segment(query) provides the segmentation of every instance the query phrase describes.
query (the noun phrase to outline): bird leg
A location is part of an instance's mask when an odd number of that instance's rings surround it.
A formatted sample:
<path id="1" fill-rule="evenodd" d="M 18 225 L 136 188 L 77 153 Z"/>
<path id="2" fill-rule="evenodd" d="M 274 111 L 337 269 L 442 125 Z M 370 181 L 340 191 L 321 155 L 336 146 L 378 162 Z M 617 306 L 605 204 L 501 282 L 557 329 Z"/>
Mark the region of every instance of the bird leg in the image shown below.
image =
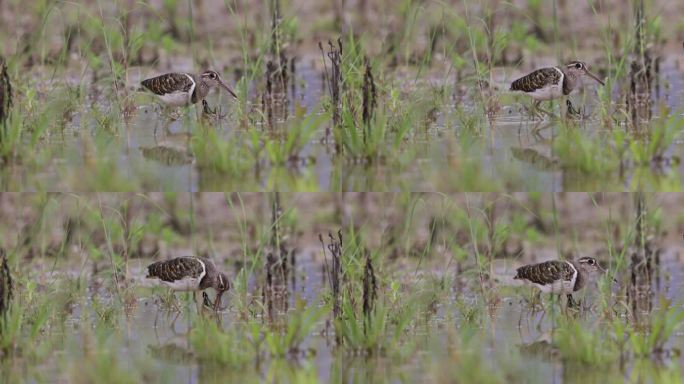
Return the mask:
<path id="1" fill-rule="evenodd" d="M 197 299 L 197 293 L 196 291 L 192 291 L 193 297 L 193 301 L 195 302 L 196 308 L 199 314 L 201 312 L 202 308 Z"/>
<path id="2" fill-rule="evenodd" d="M 214 305 L 214 311 L 217 312 L 219 311 L 220 307 L 221 298 L 224 291 L 218 291 L 217 294 Z"/>
<path id="3" fill-rule="evenodd" d="M 537 118 L 541 116 L 539 112 L 539 105 L 541 101 L 536 100 L 533 105 L 532 108 L 527 107 L 529 106 L 524 106 L 524 108 L 528 115 L 533 119 Z"/>
<path id="4" fill-rule="evenodd" d="M 545 114 L 550 117 L 554 117 L 554 114 L 545 109 L 541 108 L 541 100 L 538 100 L 535 104 L 535 109 Z"/>
<path id="5" fill-rule="evenodd" d="M 531 109 L 530 109 L 526 107 L 525 108 L 529 114 L 530 114 L 533 119 L 540 118 L 538 119 L 544 120 L 544 116 L 542 115 L 546 115 L 550 117 L 551 117 L 555 116 L 550 112 L 545 109 L 541 108 L 541 105 L 542 101 L 540 100 L 535 100 L 535 101 Z"/>
<path id="6" fill-rule="evenodd" d="M 223 293 L 217 293 L 217 296 L 213 303 L 211 301 L 208 294 L 204 291 L 202 293 L 203 304 L 202 302 L 202 308 L 212 309 L 213 311 L 218 312 L 221 308 L 220 309 L 221 295 Z"/>
<path id="7" fill-rule="evenodd" d="M 168 289 L 167 292 L 166 296 L 160 296 L 160 298 L 163 304 L 167 305 L 169 309 L 173 309 L 177 312 L 181 312 L 181 308 L 179 306 L 176 296 L 173 291 L 172 289 Z"/>

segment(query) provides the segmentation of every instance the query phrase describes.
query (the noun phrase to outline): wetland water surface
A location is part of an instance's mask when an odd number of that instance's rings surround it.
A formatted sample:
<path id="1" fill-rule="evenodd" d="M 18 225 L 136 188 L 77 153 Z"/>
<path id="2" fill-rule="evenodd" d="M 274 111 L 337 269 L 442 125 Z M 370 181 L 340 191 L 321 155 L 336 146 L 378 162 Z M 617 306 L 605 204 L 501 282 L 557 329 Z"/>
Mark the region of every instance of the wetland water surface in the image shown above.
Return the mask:
<path id="1" fill-rule="evenodd" d="M 5 381 L 92 382 L 104 379 L 111 382 L 407 382 L 582 382 L 588 380 L 615 382 L 659 382 L 682 377 L 684 268 L 679 241 L 684 219 L 673 210 L 683 202 L 679 194 L 511 194 L 282 194 L 155 193 L 149 194 L 0 194 L 0 232 L 14 287 L 12 302 L 4 316 L 0 336 L 0 373 Z M 190 254 L 211 257 L 232 283 L 218 313 L 198 308 L 189 294 L 169 292 L 145 277 L 148 264 Z M 517 267 L 560 257 L 568 260 L 590 255 L 609 272 L 573 294 L 580 307 L 571 308 L 550 295 L 535 296 L 535 290 L 512 278 Z M 211 308 L 214 292 L 198 298 Z M 0 267 L 0 283 L 8 278 Z"/>
<path id="2" fill-rule="evenodd" d="M 544 121 L 531 121 L 523 107 L 524 97 L 514 98 L 498 89 L 501 104 L 489 120 L 481 117 L 483 108 L 474 102 L 478 95 L 471 93 L 449 94 L 442 102 L 429 95 L 442 87 L 407 79 L 388 80 L 387 89 L 402 89 L 396 102 L 409 104 L 409 114 L 414 114 L 407 132 L 399 133 L 402 127 L 388 122 L 388 135 L 381 141 L 377 160 L 337 154 L 334 139 L 327 135 L 331 122 L 322 113 L 327 94 L 320 71 L 312 58 L 301 63 L 283 107 L 264 114 L 259 97 L 250 92 L 249 102 L 210 98 L 210 103 L 219 107 L 224 118 L 207 126 L 198 126 L 194 108 L 183 110 L 179 121 L 171 122 L 147 94 L 136 93 L 136 105 L 129 123 L 115 117 L 93 116 L 92 108 L 113 112 L 107 103 L 76 106 L 72 121 L 67 123 L 61 132 L 41 138 L 31 161 L 3 167 L 0 180 L 5 189 L 30 190 L 95 189 L 105 185 L 112 189 L 131 190 L 135 189 L 188 191 L 217 190 L 403 190 L 435 191 L 509 189 L 522 191 L 629 190 L 640 188 L 648 190 L 679 189 L 684 167 L 679 161 L 684 143 L 677 110 L 682 104 L 683 74 L 670 62 L 665 61 L 654 106 L 675 114 L 674 121 L 655 112 L 654 124 L 667 124 L 672 139 L 656 158 L 636 160 L 623 154 L 630 151 L 629 144 L 615 138 L 626 127 L 617 126 L 607 131 L 599 118 L 595 88 L 570 98 L 582 111 L 593 111 L 588 119 L 570 124 L 549 118 Z M 237 108 L 247 111 L 253 126 L 245 130 L 238 118 Z M 67 97 L 56 84 L 55 98 Z M 502 88 L 512 79 L 509 75 L 501 80 Z"/>
<path id="3" fill-rule="evenodd" d="M 658 193 L 682 190 L 684 137 L 684 3 L 680 0 L 508 0 L 198 0 L 108 1 L 0 0 L 0 190 L 24 193 L 0 193 L 0 383 L 367 383 L 684 383 L 684 213 L 684 194 Z M 217 276 L 216 288 L 229 291 L 212 307 L 215 292 L 173 292 L 145 277 L 150 262 L 156 275 L 202 288 Z M 175 110 L 159 105 L 157 97 L 141 88 L 142 82 L 163 91 L 166 100 L 198 102 Z M 235 100 L 221 92 L 202 93 L 222 79 L 235 91 Z M 199 257 L 214 261 L 221 274 L 201 273 Z M 538 107 L 532 98 L 546 92 L 559 97 Z M 562 295 L 536 294 L 550 287 L 563 287 Z M 586 86 L 579 93 L 564 95 L 579 82 Z M 588 67 L 597 77 L 582 80 Z"/>
<path id="4" fill-rule="evenodd" d="M 102 305 L 120 306 L 118 298 L 97 292 L 97 284 L 91 284 L 83 296 L 73 297 L 73 320 L 67 320 L 68 326 L 59 331 L 62 342 L 55 345 L 54 357 L 42 368 L 23 367 L 30 376 L 40 377 L 45 369 L 62 376 L 65 371 L 57 366 L 73 364 L 72 359 L 91 348 L 106 349 L 119 369 L 150 375 L 164 382 L 186 383 L 243 381 L 298 382 L 309 380 L 325 382 L 440 382 L 449 372 L 449 364 L 459 366 L 474 353 L 491 361 L 494 370 L 498 364 L 507 365 L 506 372 L 515 364 L 513 382 L 545 383 L 552 382 L 620 382 L 624 379 L 633 382 L 655 382 L 672 368 L 684 366 L 679 352 L 684 346 L 684 334 L 678 332 L 668 340 L 662 357 L 620 363 L 617 359 L 603 368 L 584 366 L 564 355 L 553 343 L 564 323 L 559 307 L 546 303 L 546 311 L 531 309 L 519 292 L 505 291 L 489 312 L 473 316 L 473 309 L 481 298 L 470 283 L 460 282 L 458 287 L 450 287 L 445 301 L 435 305 L 433 314 L 406 331 L 404 345 L 393 345 L 393 349 L 374 355 L 337 348 L 327 318 L 319 319 L 302 338 L 298 351 L 281 356 L 269 356 L 269 346 L 258 341 L 260 334 L 240 348 L 260 348 L 261 357 L 241 367 L 203 361 L 202 345 L 192 334 L 194 328 L 207 326 L 203 319 L 198 318 L 189 297 L 180 294 L 176 310 L 163 301 L 163 290 L 151 291 L 136 288 L 139 297 L 125 304 L 127 308 L 107 315 L 91 310 Z M 295 317 L 297 302 L 302 301 L 310 306 L 320 306 L 325 279 L 320 256 L 313 249 L 300 255 L 294 278 L 288 285 L 287 310 L 275 311 L 275 321 L 265 312 L 246 322 L 230 303 L 240 299 L 228 294 L 223 303 L 228 308 L 216 319 L 224 328 L 249 333 L 257 325 L 266 327 L 270 320 L 275 330 L 287 332 L 286 323 Z M 665 252 L 654 286 L 655 307 L 662 305 L 661 300 L 676 300 L 684 296 L 684 264 L 673 259 L 673 252 Z M 592 329 L 611 325 L 594 323 L 601 317 L 589 310 L 580 317 L 582 326 Z M 407 285 L 419 285 L 420 275 L 400 272 Z M 595 307 L 596 294 L 578 295 L 588 307 Z M 455 337 L 456 332 L 469 334 L 467 342 Z M 250 281 L 250 291 L 260 296 L 254 281 Z M 226 353 L 243 353 L 230 344 Z M 453 348 L 466 348 L 454 356 L 450 355 Z M 205 340 L 209 343 L 226 342 L 223 338 Z M 143 280 L 141 270 L 133 268 L 133 273 Z M 597 359 L 613 359 L 615 355 L 593 357 Z M 68 377 L 77 380 L 78 372 L 70 372 Z M 674 375 L 684 374 L 681 368 L 675 368 Z M 89 321 L 84 319 L 100 316 L 111 316 Z M 144 259 L 133 264 L 146 265 Z M 95 326 L 90 321 L 107 323 Z M 466 374 L 454 369 L 454 375 Z M 399 352 L 404 348 L 411 352 Z"/>

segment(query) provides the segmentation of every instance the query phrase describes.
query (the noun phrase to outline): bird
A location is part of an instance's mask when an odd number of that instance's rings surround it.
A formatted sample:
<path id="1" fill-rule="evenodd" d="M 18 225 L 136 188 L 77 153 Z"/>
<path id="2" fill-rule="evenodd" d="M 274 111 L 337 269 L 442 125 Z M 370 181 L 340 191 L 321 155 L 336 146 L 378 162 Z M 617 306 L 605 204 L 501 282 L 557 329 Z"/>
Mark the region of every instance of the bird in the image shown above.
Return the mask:
<path id="1" fill-rule="evenodd" d="M 148 90 L 157 95 L 164 104 L 171 107 L 181 107 L 199 103 L 204 100 L 209 93 L 211 89 L 221 86 L 237 100 L 237 95 L 225 83 L 217 72 L 213 70 L 207 70 L 199 75 L 181 72 L 168 73 L 141 81 L 141 85 Z"/>
<path id="2" fill-rule="evenodd" d="M 600 84 L 605 86 L 605 83 L 590 71 L 585 63 L 581 61 L 573 61 L 563 66 L 549 67 L 538 69 L 512 82 L 510 87 L 510 91 L 522 92 L 531 97 L 535 100 L 535 110 L 539 110 L 541 102 L 560 98 L 568 95 L 582 86 L 584 77 L 588 77 L 594 80 Z"/>
<path id="3" fill-rule="evenodd" d="M 230 289 L 230 282 L 226 274 L 218 271 L 214 263 L 210 260 L 206 258 L 191 256 L 185 256 L 168 260 L 156 262 L 147 266 L 147 279 L 156 279 L 159 283 L 163 284 L 176 291 L 193 291 L 193 297 L 197 304 L 196 292 L 212 288 L 216 290 L 217 296 L 213 305 L 214 311 L 218 310 L 222 294 Z M 207 299 L 203 296 L 205 303 Z"/>
<path id="4" fill-rule="evenodd" d="M 552 260 L 535 264 L 527 265 L 517 268 L 514 279 L 521 280 L 539 288 L 541 292 L 561 295 L 566 294 L 568 301 L 568 305 L 573 307 L 576 306 L 571 293 L 581 290 L 589 282 L 601 274 L 606 272 L 594 258 L 590 257 L 582 257 L 576 260 Z"/>

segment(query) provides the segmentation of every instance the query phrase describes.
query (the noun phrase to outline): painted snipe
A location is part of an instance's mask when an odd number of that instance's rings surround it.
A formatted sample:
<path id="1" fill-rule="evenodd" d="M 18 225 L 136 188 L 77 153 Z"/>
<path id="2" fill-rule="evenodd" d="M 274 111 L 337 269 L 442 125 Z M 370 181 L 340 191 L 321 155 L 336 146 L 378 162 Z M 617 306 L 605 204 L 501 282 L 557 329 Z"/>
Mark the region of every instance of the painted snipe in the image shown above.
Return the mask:
<path id="1" fill-rule="evenodd" d="M 597 76 L 590 72 L 586 64 L 580 61 L 573 61 L 563 66 L 551 67 L 538 69 L 512 82 L 509 90 L 523 92 L 531 97 L 535 100 L 535 110 L 540 110 L 539 106 L 542 101 L 552 100 L 565 96 L 582 87 L 584 78 L 590 78 L 602 85 L 606 85 Z"/>
<path id="2" fill-rule="evenodd" d="M 199 75 L 187 73 L 169 73 L 141 81 L 141 85 L 158 96 L 161 101 L 168 106 L 175 107 L 186 106 L 199 103 L 204 100 L 212 89 L 219 86 L 223 88 L 235 98 L 238 97 L 224 82 L 216 71 L 208 70 Z"/>
<path id="3" fill-rule="evenodd" d="M 153 263 L 148 266 L 148 279 L 156 279 L 161 283 L 176 291 L 193 291 L 193 297 L 197 304 L 196 292 L 211 288 L 216 289 L 217 295 L 213 307 L 215 311 L 219 309 L 220 302 L 222 294 L 230 289 L 230 283 L 226 274 L 218 271 L 214 263 L 210 260 L 205 258 L 190 256 L 186 256 Z M 207 300 L 204 295 L 203 300 Z"/>
<path id="4" fill-rule="evenodd" d="M 542 292 L 567 296 L 569 306 L 577 306 L 571 294 L 581 289 L 589 282 L 606 272 L 593 257 L 582 257 L 577 260 L 567 261 L 553 260 L 535 264 L 523 266 L 517 269 L 515 279 L 522 280 L 539 288 Z"/>

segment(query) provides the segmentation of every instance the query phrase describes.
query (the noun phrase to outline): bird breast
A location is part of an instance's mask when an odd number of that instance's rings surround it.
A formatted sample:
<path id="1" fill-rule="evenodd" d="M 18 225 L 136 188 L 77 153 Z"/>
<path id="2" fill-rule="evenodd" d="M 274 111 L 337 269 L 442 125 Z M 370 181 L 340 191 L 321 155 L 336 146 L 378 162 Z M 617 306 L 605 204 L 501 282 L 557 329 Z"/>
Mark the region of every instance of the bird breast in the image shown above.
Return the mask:
<path id="1" fill-rule="evenodd" d="M 174 107 L 179 107 L 186 106 L 190 104 L 191 100 L 190 94 L 186 92 L 174 92 L 166 94 L 162 95 L 159 95 L 159 98 L 167 105 Z"/>

